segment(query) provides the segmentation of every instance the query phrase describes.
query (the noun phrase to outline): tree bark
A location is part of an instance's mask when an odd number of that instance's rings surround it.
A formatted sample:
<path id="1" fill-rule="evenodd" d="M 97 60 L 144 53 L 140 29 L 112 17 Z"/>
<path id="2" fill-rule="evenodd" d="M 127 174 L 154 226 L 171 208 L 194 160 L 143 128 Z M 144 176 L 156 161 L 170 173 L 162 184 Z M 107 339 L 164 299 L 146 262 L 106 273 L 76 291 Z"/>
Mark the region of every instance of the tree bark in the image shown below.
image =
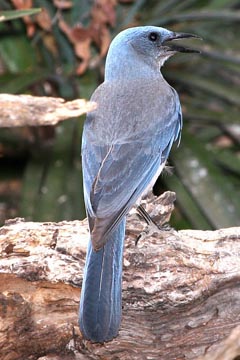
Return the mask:
<path id="1" fill-rule="evenodd" d="M 152 359 L 171 360 L 175 359 L 224 360 L 237 360 L 240 352 L 240 227 L 211 231 L 162 229 L 148 228 L 135 212 L 128 216 L 125 246 L 123 273 L 123 316 L 119 337 L 103 345 L 90 343 L 82 338 L 78 325 L 78 309 L 86 247 L 89 238 L 86 220 L 54 223 L 42 223 L 26 222 L 22 219 L 9 220 L 0 230 L 0 360 L 16 360 L 113 359 Z M 158 198 L 148 198 L 144 205 L 157 223 L 162 224 L 169 220 L 175 197 L 175 193 L 167 192 Z"/>
<path id="2" fill-rule="evenodd" d="M 45 97 L 40 97 L 28 95 L 20 95 L 0 94 L 0 104 L 1 110 L 0 127 L 38 126 L 56 125 L 60 121 L 79 116 L 95 109 L 97 105 L 93 102 L 89 102 L 83 99 L 78 99 L 68 102 L 61 98 Z"/>

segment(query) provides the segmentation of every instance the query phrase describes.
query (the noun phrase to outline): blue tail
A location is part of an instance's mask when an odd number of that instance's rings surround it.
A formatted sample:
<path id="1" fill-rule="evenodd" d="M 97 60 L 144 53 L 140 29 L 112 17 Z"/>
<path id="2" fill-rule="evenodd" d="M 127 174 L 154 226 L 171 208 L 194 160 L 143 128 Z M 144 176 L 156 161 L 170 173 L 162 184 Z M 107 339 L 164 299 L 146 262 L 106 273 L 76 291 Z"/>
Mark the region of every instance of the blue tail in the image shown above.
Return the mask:
<path id="1" fill-rule="evenodd" d="M 80 317 L 79 321 L 81 332 L 85 338 L 94 342 L 103 342 L 108 341 L 117 336 L 121 320 L 122 306 L 121 302 L 122 278 L 122 268 L 123 248 L 125 232 L 125 218 L 110 236 L 107 242 L 102 249 L 97 252 L 93 250 L 90 240 L 89 242 L 84 273 L 80 304 Z"/>

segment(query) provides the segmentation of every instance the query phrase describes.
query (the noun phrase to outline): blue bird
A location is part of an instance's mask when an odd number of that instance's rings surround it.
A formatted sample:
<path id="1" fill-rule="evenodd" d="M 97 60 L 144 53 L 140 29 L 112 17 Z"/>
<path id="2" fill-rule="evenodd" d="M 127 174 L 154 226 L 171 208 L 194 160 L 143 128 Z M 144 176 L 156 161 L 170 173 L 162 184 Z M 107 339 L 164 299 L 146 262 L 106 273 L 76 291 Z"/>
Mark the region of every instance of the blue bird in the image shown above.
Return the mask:
<path id="1" fill-rule="evenodd" d="M 94 342 L 102 343 L 110 340 L 117 336 L 120 326 L 122 309 L 121 296 L 123 247 L 124 243 L 126 216 L 133 205 L 140 202 L 141 198 L 153 185 L 163 169 L 174 141 L 179 139 L 182 126 L 181 106 L 176 92 L 162 76 L 160 69 L 166 60 L 177 52 L 198 52 L 170 42 L 176 39 L 198 37 L 191 34 L 173 32 L 163 28 L 151 26 L 128 28 L 121 32 L 112 41 L 107 55 L 104 82 L 96 89 L 91 100 L 97 103 L 97 109 L 88 114 L 84 126 L 82 144 L 82 161 L 85 204 L 89 223 L 90 237 L 86 259 L 80 304 L 80 329 L 85 338 Z"/>

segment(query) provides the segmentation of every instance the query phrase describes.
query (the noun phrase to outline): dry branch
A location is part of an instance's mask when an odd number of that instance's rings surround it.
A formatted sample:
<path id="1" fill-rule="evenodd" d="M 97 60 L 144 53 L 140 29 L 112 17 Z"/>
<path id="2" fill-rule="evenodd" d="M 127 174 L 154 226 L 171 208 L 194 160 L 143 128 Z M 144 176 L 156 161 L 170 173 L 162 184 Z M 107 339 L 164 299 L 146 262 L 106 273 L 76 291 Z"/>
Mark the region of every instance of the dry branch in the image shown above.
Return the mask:
<path id="1" fill-rule="evenodd" d="M 44 97 L 39 97 L 28 95 L 20 95 L 0 94 L 0 106 L 1 110 L 0 127 L 35 126 L 55 125 L 60 121 L 70 118 L 77 117 L 96 108 L 96 104 L 92 102 L 89 102 L 83 99 L 79 99 L 71 101 L 66 101 L 62 98 Z"/>
<path id="2" fill-rule="evenodd" d="M 212 231 L 182 230 L 178 232 L 172 229 L 158 232 L 149 231 L 135 213 L 129 215 L 125 248 L 123 276 L 123 319 L 119 336 L 114 340 L 103 345 L 93 344 L 82 339 L 77 323 L 79 297 L 88 233 L 86 221 L 77 221 L 54 223 L 40 223 L 26 222 L 22 219 L 15 219 L 6 223 L 0 230 L 0 360 L 19 360 L 116 359 L 152 359 L 171 360 L 175 359 L 234 360 L 240 353 L 240 228 L 231 228 Z M 147 209 L 158 222 L 160 218 L 168 219 L 173 206 L 174 194 L 167 191 L 162 197 L 151 199 L 146 202 Z M 136 237 L 145 230 L 144 235 L 135 246 Z"/>

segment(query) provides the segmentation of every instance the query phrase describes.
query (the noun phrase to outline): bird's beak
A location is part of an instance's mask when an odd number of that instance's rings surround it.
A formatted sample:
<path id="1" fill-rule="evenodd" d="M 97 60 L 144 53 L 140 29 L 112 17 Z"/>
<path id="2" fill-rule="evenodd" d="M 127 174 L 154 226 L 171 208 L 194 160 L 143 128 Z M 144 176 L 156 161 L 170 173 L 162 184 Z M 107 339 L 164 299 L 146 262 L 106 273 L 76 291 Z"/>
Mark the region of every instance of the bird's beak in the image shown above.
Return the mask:
<path id="1" fill-rule="evenodd" d="M 195 49 L 192 49 L 187 47 L 174 44 L 173 43 L 169 44 L 172 40 L 176 40 L 190 38 L 195 38 L 200 39 L 202 38 L 198 36 L 193 34 L 185 33 L 181 33 L 171 32 L 164 40 L 162 44 L 165 48 L 166 46 L 166 51 L 174 52 L 193 53 L 200 53 L 200 51 Z"/>

